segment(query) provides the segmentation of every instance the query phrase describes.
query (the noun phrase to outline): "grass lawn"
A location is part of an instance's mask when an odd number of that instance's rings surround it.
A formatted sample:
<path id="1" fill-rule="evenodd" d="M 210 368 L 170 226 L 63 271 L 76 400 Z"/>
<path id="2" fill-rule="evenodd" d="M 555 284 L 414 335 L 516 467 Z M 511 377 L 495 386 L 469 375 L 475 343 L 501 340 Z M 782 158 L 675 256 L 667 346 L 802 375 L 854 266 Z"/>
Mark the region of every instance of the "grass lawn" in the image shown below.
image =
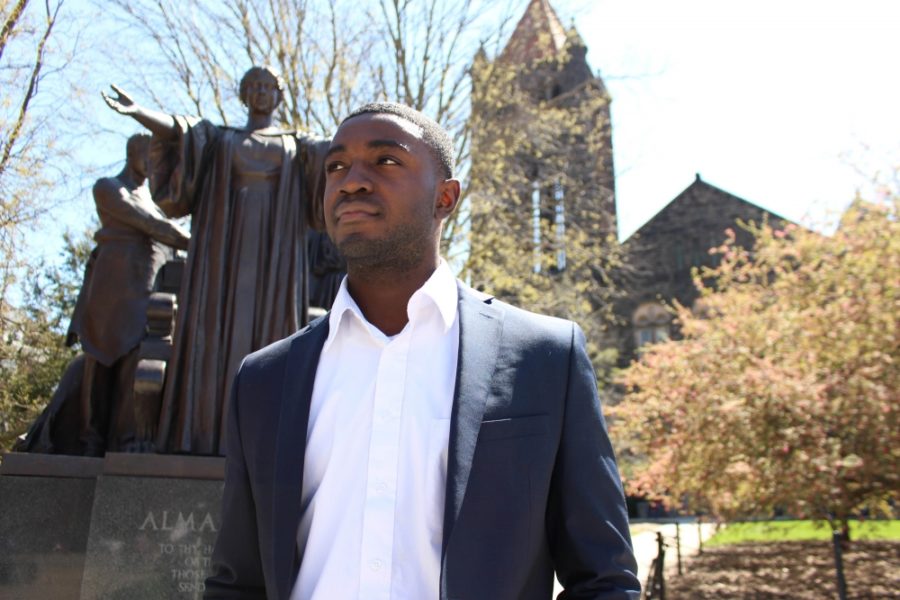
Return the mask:
<path id="1" fill-rule="evenodd" d="M 825 541 L 831 539 L 831 532 L 826 521 L 786 520 L 780 521 L 743 522 L 728 524 L 703 544 L 711 546 L 750 542 L 797 541 L 818 540 Z M 900 540 L 900 520 L 874 520 L 870 521 L 850 521 L 850 540 Z"/>

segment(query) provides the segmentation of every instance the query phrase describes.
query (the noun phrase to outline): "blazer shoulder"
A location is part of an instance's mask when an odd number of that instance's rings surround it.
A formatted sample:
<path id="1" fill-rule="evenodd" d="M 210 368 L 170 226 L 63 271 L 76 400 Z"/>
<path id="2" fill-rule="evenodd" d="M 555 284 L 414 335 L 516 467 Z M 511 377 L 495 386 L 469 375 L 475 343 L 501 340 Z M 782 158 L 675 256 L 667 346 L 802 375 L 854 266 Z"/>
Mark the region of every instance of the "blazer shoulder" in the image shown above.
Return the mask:
<path id="1" fill-rule="evenodd" d="M 460 281 L 459 289 L 462 301 L 482 303 L 502 318 L 504 332 L 515 332 L 520 337 L 548 341 L 552 340 L 567 346 L 571 344 L 573 336 L 573 330 L 577 332 L 576 336 L 582 333 L 580 328 L 574 321 L 536 313 L 514 306 L 488 294 L 475 290 Z"/>
<path id="2" fill-rule="evenodd" d="M 295 344 L 315 344 L 320 338 L 323 342 L 328 330 L 328 314 L 316 319 L 301 329 L 287 337 L 277 341 L 247 355 L 244 360 L 240 370 L 264 370 L 282 363 L 287 357 Z"/>
<path id="3" fill-rule="evenodd" d="M 575 321 L 533 312 L 520 308 L 494 298 L 490 302 L 499 310 L 505 313 L 504 319 L 505 327 L 515 327 L 530 330 L 536 337 L 564 338 L 566 342 L 570 341 L 573 334 L 573 329 L 581 330 Z"/>

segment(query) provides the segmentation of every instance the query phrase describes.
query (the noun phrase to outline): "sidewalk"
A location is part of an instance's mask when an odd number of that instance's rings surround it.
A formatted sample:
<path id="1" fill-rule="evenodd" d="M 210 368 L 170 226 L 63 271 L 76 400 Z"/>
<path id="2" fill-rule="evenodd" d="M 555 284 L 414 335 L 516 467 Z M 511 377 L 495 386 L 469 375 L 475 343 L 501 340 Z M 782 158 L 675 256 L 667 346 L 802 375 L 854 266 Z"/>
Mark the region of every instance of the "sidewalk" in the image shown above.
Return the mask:
<path id="1" fill-rule="evenodd" d="M 666 576 L 677 576 L 678 553 L 676 546 L 676 526 L 674 522 L 659 523 L 650 521 L 643 521 L 631 524 L 632 540 L 638 567 L 638 577 L 642 585 L 646 584 L 650 566 L 658 551 L 656 532 L 662 532 L 666 546 L 665 568 Z M 700 536 L 705 540 L 712 536 L 715 529 L 715 523 L 702 523 L 699 529 L 695 520 L 682 520 L 677 529 L 680 533 L 680 543 L 682 562 L 684 567 L 688 558 L 698 553 Z M 555 581 L 553 598 L 556 598 L 563 588 Z"/>

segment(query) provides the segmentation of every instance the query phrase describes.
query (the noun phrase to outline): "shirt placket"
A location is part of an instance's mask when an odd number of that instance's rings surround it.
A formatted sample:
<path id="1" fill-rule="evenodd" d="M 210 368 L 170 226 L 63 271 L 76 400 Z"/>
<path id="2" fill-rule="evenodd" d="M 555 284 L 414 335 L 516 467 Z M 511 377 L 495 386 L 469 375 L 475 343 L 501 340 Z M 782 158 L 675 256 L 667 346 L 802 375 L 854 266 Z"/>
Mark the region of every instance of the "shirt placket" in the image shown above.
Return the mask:
<path id="1" fill-rule="evenodd" d="M 366 495 L 363 520 L 360 573 L 360 600 L 390 600 L 393 547 L 394 521 L 396 501 L 403 397 L 405 389 L 406 371 L 411 332 L 407 330 L 386 344 L 381 352 L 376 375 L 373 405 L 373 418 L 368 457 Z"/>

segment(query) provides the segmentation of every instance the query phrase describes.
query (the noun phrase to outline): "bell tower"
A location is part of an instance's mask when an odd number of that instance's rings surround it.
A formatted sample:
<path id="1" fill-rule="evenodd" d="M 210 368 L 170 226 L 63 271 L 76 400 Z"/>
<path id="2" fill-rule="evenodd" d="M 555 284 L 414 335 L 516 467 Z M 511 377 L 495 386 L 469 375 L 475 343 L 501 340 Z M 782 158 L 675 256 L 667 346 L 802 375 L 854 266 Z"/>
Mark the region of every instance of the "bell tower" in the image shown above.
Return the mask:
<path id="1" fill-rule="evenodd" d="M 479 253 L 485 244 L 501 243 L 482 231 L 496 231 L 497 219 L 504 220 L 503 229 L 516 240 L 515 250 L 528 258 L 533 273 L 565 271 L 573 244 L 603 244 L 616 233 L 613 156 L 610 117 L 610 96 L 601 78 L 592 71 L 586 59 L 587 47 L 574 26 L 566 28 L 547 0 L 531 0 L 503 50 L 492 60 L 480 49 L 472 64 L 472 106 L 473 124 L 471 152 L 472 248 Z"/>

